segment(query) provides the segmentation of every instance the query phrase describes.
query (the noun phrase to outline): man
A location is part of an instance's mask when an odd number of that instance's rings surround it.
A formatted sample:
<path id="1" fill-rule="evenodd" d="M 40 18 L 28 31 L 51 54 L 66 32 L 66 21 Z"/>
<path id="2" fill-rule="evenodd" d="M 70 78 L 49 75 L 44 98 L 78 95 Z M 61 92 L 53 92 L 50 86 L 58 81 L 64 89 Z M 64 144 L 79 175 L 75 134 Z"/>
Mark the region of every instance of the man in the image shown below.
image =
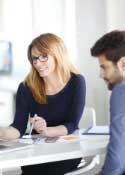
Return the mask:
<path id="1" fill-rule="evenodd" d="M 109 90 L 113 90 L 110 99 L 110 140 L 107 149 L 107 153 L 104 165 L 100 173 L 98 174 L 103 175 L 125 175 L 125 31 L 113 31 L 111 32 L 106 34 L 97 41 L 91 49 L 91 55 L 98 58 L 99 63 L 100 67 L 100 77 L 103 78 L 106 83 Z"/>

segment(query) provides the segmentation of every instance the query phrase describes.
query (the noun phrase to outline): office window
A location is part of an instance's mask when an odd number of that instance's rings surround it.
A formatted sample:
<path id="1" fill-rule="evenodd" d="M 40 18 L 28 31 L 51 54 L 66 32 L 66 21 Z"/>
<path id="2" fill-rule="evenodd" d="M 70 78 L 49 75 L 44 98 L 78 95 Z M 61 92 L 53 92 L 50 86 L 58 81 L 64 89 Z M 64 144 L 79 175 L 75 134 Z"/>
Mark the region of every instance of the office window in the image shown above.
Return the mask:
<path id="1" fill-rule="evenodd" d="M 0 74 L 9 74 L 11 73 L 12 65 L 12 46 L 11 42 L 4 40 L 0 40 Z"/>

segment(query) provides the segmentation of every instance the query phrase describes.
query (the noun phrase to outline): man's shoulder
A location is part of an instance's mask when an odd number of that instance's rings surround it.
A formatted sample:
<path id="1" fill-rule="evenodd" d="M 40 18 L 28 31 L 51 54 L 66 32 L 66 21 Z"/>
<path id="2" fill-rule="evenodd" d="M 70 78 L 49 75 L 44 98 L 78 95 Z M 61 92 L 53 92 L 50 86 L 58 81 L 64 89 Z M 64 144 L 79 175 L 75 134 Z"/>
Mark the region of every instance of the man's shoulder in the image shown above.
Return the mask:
<path id="1" fill-rule="evenodd" d="M 121 113 L 125 113 L 125 106 L 124 108 L 125 100 L 125 83 L 121 82 L 121 83 L 116 84 L 114 88 L 113 89 L 110 100 L 110 109 L 113 115 L 119 114 Z"/>
<path id="2" fill-rule="evenodd" d="M 114 86 L 113 91 L 116 91 L 118 89 L 125 89 L 125 82 L 120 82 L 118 83 Z"/>
<path id="3" fill-rule="evenodd" d="M 124 96 L 125 92 L 125 82 L 119 82 L 121 83 L 117 83 L 114 87 L 112 91 L 112 92 L 111 96 L 115 96 L 116 94 L 116 96 L 120 94 L 123 94 Z"/>

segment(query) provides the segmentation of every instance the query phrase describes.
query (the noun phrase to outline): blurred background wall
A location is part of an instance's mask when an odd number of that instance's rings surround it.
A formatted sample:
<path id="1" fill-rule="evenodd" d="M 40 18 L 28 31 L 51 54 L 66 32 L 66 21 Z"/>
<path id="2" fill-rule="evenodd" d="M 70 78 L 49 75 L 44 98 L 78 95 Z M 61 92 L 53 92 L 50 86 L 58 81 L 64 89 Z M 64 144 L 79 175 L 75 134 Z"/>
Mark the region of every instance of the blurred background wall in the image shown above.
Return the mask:
<path id="1" fill-rule="evenodd" d="M 27 58 L 27 48 L 32 39 L 38 35 L 42 33 L 49 32 L 54 33 L 62 37 L 66 44 L 70 54 L 72 62 L 80 69 L 81 73 L 85 76 L 87 88 L 86 106 L 90 106 L 95 108 L 97 116 L 97 124 L 109 124 L 109 114 L 108 112 L 109 108 L 108 101 L 110 93 L 108 91 L 103 81 L 99 77 L 99 69 L 98 64 L 96 59 L 91 57 L 90 53 L 90 49 L 96 40 L 104 34 L 109 31 L 116 29 L 125 29 L 124 17 L 125 18 L 124 10 L 125 2 L 124 0 L 106 0 L 104 1 L 96 0 L 45 0 L 0 0 L 0 39 L 8 40 L 12 42 L 12 71 L 9 75 L 0 74 L 0 90 L 11 94 L 15 94 L 17 88 L 20 81 L 22 81 L 29 71 L 30 67 Z M 9 111 L 6 111 L 5 115 L 10 117 Z M 4 119 L 1 118 L 1 124 Z M 10 104 L 12 102 L 9 97 Z M 4 109 L 6 106 L 6 101 L 5 103 Z M 2 105 L 1 109 L 4 107 Z M 10 123 L 10 120 L 7 121 Z"/>

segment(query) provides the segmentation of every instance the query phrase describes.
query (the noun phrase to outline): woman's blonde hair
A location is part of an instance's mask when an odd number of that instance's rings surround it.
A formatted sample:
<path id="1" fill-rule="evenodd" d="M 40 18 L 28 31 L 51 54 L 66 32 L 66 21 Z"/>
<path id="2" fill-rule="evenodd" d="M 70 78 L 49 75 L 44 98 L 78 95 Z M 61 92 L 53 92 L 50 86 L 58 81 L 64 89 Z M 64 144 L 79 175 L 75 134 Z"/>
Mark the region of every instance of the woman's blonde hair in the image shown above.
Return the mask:
<path id="1" fill-rule="evenodd" d="M 45 104 L 46 103 L 45 84 L 43 78 L 39 76 L 39 74 L 36 70 L 33 65 L 32 58 L 32 48 L 36 48 L 41 54 L 51 55 L 55 60 L 55 65 L 56 63 L 55 69 L 59 78 L 59 80 L 63 85 L 66 81 L 67 82 L 71 75 L 71 73 L 73 73 L 77 74 L 78 72 L 78 70 L 74 67 L 70 61 L 68 53 L 63 41 L 62 40 L 62 39 L 54 34 L 48 33 L 46 33 L 39 36 L 32 41 L 28 48 L 28 58 L 30 62 L 32 67 L 30 72 L 24 81 L 24 85 L 25 83 L 30 89 L 36 101 L 41 104 Z"/>

